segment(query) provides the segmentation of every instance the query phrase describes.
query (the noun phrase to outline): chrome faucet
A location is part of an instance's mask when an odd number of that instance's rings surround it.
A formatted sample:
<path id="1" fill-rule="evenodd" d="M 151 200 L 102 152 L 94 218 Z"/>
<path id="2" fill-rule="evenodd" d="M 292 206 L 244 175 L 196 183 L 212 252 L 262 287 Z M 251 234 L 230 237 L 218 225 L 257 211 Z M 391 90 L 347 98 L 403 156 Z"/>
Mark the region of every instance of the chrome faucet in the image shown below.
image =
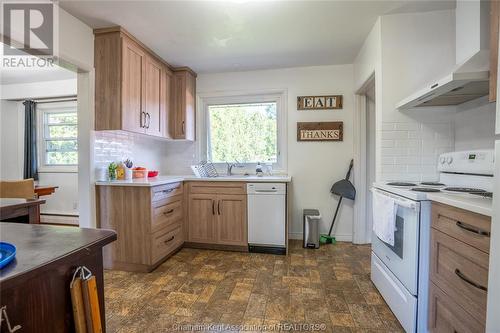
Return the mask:
<path id="1" fill-rule="evenodd" d="M 232 176 L 232 171 L 233 167 L 242 167 L 237 160 L 235 162 L 237 163 L 232 163 L 226 162 L 227 166 L 227 176 Z"/>

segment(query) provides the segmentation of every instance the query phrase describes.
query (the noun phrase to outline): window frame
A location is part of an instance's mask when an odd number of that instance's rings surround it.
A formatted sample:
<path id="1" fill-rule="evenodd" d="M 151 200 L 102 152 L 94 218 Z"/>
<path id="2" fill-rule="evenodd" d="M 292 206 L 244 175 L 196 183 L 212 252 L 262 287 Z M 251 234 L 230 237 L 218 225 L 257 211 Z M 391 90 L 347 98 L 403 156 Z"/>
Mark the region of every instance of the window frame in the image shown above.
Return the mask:
<path id="1" fill-rule="evenodd" d="M 244 91 L 217 93 L 199 94 L 198 99 L 198 120 L 199 118 L 197 133 L 199 140 L 197 155 L 198 161 L 208 160 L 209 154 L 209 137 L 210 133 L 209 112 L 209 106 L 215 105 L 234 104 L 262 103 L 267 102 L 275 102 L 277 115 L 277 161 L 273 165 L 273 172 L 282 173 L 287 173 L 287 114 L 286 110 L 287 94 L 287 90 L 270 90 L 266 91 Z M 243 170 L 239 169 L 233 169 L 235 173 L 249 172 L 250 174 L 254 174 L 257 163 L 241 163 L 243 166 Z M 215 167 L 224 175 L 226 168 L 226 163 L 214 163 Z M 263 164 L 267 161 L 260 161 Z"/>
<path id="2" fill-rule="evenodd" d="M 77 103 L 76 100 L 74 101 L 54 102 L 37 104 L 37 131 L 38 171 L 41 173 L 50 173 L 54 172 L 69 173 L 78 173 L 78 164 L 65 165 L 61 164 L 57 165 L 53 164 L 47 164 L 46 145 L 47 138 L 45 137 L 47 125 L 46 121 L 48 114 L 75 112 L 77 115 L 77 121 L 76 126 L 78 131 L 78 120 Z M 78 144 L 78 135 L 77 133 L 76 140 Z M 76 150 L 79 154 L 79 149 Z"/>

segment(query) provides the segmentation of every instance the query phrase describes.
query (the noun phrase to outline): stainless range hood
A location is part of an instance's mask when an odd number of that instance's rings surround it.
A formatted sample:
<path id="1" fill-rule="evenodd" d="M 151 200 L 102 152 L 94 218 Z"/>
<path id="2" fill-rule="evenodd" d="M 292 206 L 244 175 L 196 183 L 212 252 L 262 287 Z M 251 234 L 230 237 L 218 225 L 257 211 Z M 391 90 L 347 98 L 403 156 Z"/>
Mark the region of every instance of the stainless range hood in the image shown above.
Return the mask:
<path id="1" fill-rule="evenodd" d="M 486 0 L 457 0 L 455 12 L 455 65 L 448 75 L 435 82 L 430 82 L 427 86 L 398 103 L 397 108 L 401 110 L 417 107 L 425 107 L 452 106 L 461 104 L 489 94 L 489 35 L 490 1 Z"/>
<path id="2" fill-rule="evenodd" d="M 455 72 L 430 85 L 405 99 L 397 105 L 397 109 L 407 109 L 415 107 L 438 106 L 444 106 L 457 105 L 489 94 L 489 71 L 480 71 L 478 72 Z"/>

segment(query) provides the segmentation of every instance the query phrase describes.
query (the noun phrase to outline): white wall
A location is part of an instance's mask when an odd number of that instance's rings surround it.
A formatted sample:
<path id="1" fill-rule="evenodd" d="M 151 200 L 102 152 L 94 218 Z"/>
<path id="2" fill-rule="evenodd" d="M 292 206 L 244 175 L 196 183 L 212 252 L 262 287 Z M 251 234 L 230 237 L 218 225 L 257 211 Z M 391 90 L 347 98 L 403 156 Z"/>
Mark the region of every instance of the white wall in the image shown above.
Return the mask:
<path id="1" fill-rule="evenodd" d="M 1 86 L 0 93 L 0 99 L 26 99 L 30 98 L 34 99 L 39 98 L 55 97 L 76 95 L 77 89 L 76 73 L 75 75 L 75 79 L 48 81 L 47 85 L 45 82 L 36 82 L 12 84 L 5 84 Z"/>
<path id="2" fill-rule="evenodd" d="M 93 145 L 94 111 L 94 41 L 93 30 L 88 26 L 59 7 L 59 16 L 57 20 L 59 36 L 59 54 L 60 64 L 65 67 L 70 68 L 78 72 L 77 87 L 79 124 L 78 126 L 79 136 L 78 140 L 79 152 L 78 192 L 79 210 L 79 224 L 83 227 L 95 227 L 95 212 L 94 161 L 92 145 Z"/>
<path id="3" fill-rule="evenodd" d="M 13 101 L 0 100 L 0 179 L 8 180 L 9 179 L 22 179 L 23 175 L 23 158 L 24 140 L 23 135 L 24 117 L 24 109 L 21 103 Z"/>
<path id="4" fill-rule="evenodd" d="M 433 180 L 438 178 L 437 165 L 438 155 L 453 149 L 453 110 L 449 108 L 417 108 L 406 111 L 398 111 L 394 106 L 404 98 L 451 71 L 455 63 L 454 26 L 454 11 L 436 11 L 436 12 L 390 15 L 381 17 L 382 65 L 382 129 L 381 141 L 380 180 L 410 180 L 414 181 Z"/>
<path id="5" fill-rule="evenodd" d="M 360 88 L 371 71 L 375 72 L 377 125 L 376 136 L 377 147 L 376 156 L 377 180 L 431 180 L 437 178 L 437 155 L 454 149 L 453 108 L 418 108 L 407 111 L 399 111 L 394 107 L 399 101 L 452 69 L 455 63 L 455 35 L 454 10 L 420 13 L 410 13 L 382 16 L 372 30 L 355 60 L 354 67 L 354 80 L 357 84 L 356 89 Z"/>
<path id="6" fill-rule="evenodd" d="M 213 74 L 199 74 L 197 81 L 197 93 L 201 95 L 220 94 L 222 92 L 280 90 L 286 90 L 288 98 L 287 104 L 288 138 L 288 172 L 292 177 L 292 219 L 290 231 L 292 237 L 301 237 L 302 229 L 302 208 L 318 208 L 323 216 L 321 227 L 323 233 L 327 231 L 332 218 L 337 201 L 329 192 L 331 185 L 336 181 L 344 178 L 350 160 L 353 156 L 353 65 L 342 66 L 327 66 Z M 344 142 L 296 142 L 296 123 L 300 121 L 344 121 Z M 164 161 L 165 169 L 170 173 L 189 173 L 189 165 L 200 160 L 196 155 L 196 144 L 183 142 L 167 143 L 167 154 Z M 315 95 L 317 94 L 340 94 L 344 96 L 344 110 L 328 111 L 296 111 L 296 97 L 302 95 Z M 337 238 L 341 240 L 352 240 L 353 205 L 346 199 L 336 228 Z"/>
<path id="7" fill-rule="evenodd" d="M 495 141 L 495 124 L 496 116 L 495 103 L 488 103 L 488 96 L 486 96 L 467 103 L 457 106 L 457 112 L 454 117 L 455 143 L 455 150 L 458 151 L 476 149 L 494 149 Z"/>

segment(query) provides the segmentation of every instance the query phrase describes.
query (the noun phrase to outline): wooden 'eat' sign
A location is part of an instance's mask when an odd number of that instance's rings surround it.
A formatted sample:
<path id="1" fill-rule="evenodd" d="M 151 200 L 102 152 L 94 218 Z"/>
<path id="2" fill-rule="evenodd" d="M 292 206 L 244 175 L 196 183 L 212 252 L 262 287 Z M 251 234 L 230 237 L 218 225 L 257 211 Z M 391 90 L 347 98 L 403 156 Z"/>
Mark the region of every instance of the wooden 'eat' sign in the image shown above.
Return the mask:
<path id="1" fill-rule="evenodd" d="M 297 110 L 317 110 L 338 109 L 342 109 L 342 103 L 343 95 L 328 95 L 324 96 L 297 96 Z"/>
<path id="2" fill-rule="evenodd" d="M 343 141 L 343 122 L 297 122 L 297 141 Z"/>

